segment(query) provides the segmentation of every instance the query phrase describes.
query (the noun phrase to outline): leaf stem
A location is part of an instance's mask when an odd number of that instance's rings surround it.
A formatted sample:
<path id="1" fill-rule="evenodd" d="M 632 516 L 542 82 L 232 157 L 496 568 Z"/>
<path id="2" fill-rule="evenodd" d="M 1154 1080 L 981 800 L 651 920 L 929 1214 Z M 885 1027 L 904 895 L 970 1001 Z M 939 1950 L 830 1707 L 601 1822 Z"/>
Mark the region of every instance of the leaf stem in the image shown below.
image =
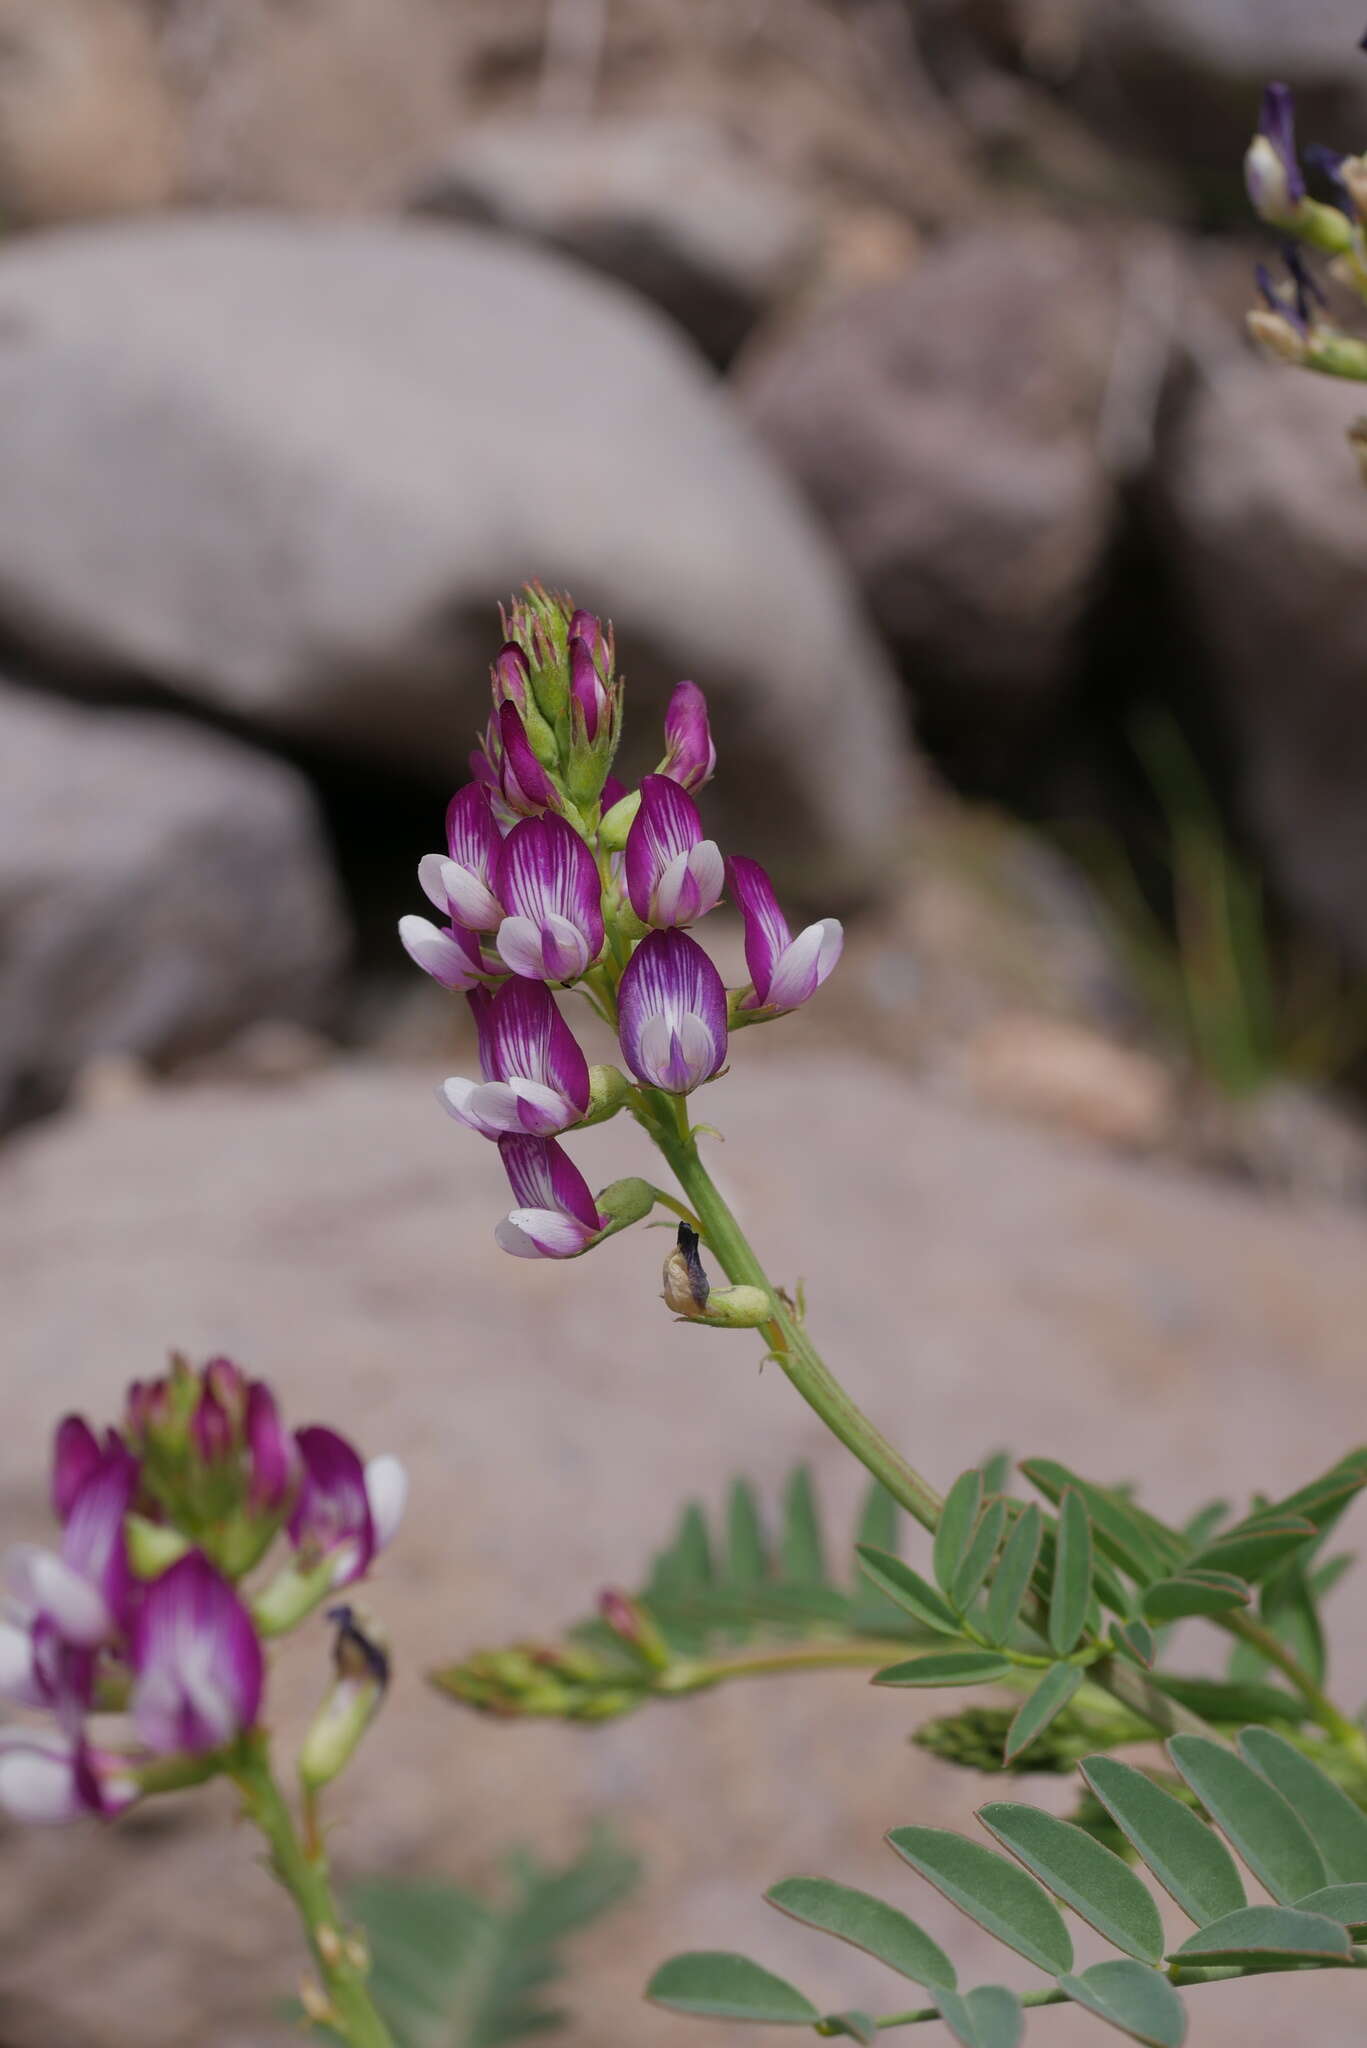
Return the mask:
<path id="1" fill-rule="evenodd" d="M 879 1668 L 906 1656 L 909 1646 L 907 1638 L 884 1640 L 865 1638 L 839 1643 L 799 1645 L 768 1649 L 756 1655 L 677 1664 L 654 1687 L 660 1694 L 683 1695 L 735 1678 L 783 1673 L 790 1671 L 844 1668 Z"/>
<path id="2" fill-rule="evenodd" d="M 1360 1762 L 1367 1763 L 1367 1733 L 1338 1708 L 1282 1641 L 1263 1623 L 1247 1613 L 1235 1612 L 1218 1617 L 1219 1625 L 1247 1644 L 1282 1673 L 1305 1701 L 1318 1725 Z"/>
<path id="3" fill-rule="evenodd" d="M 345 1931 L 332 1891 L 325 1853 L 321 1841 L 304 1845 L 271 1766 L 267 1737 L 259 1731 L 245 1738 L 228 1771 L 241 1793 L 246 1814 L 262 1833 L 269 1847 L 271 1871 L 295 1901 L 326 1995 L 327 2011 L 310 2015 L 324 2021 L 351 2048 L 394 2048 L 391 2035 L 372 2002 L 365 1984 L 367 1966 L 363 1948 Z"/>

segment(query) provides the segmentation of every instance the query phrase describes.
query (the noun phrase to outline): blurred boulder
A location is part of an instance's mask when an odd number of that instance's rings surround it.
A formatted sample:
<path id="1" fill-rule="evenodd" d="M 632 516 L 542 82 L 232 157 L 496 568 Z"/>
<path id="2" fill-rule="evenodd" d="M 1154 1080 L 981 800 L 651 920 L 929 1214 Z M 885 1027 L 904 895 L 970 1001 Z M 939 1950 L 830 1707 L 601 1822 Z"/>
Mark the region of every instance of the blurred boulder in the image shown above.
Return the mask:
<path id="1" fill-rule="evenodd" d="M 327 1421 L 411 1466 L 409 1519 L 364 1598 L 393 1641 L 395 1683 L 380 1719 L 326 1808 L 341 1879 L 383 1872 L 491 1883 L 510 1840 L 559 1855 L 608 1810 L 647 1863 L 641 1892 L 585 1939 L 557 2000 L 573 2012 L 566 2048 L 688 2048 L 693 2023 L 641 2003 L 646 1977 L 669 1952 L 732 1946 L 795 1978 L 824 2009 L 906 2005 L 885 1968 L 786 1921 L 762 1901 L 766 1885 L 802 1869 L 875 1890 L 916 1914 L 976 1983 L 1001 1967 L 1001 1949 L 891 1859 L 881 1837 L 891 1823 L 971 1827 L 984 1782 L 907 1746 L 908 1728 L 947 1709 L 944 1696 L 873 1688 L 856 1672 L 755 1679 L 598 1727 L 477 1720 L 425 1688 L 424 1668 L 478 1647 L 554 1637 L 609 1584 L 635 1584 L 687 1498 L 721 1513 L 732 1476 L 753 1472 L 771 1505 L 793 1460 L 814 1461 L 834 1569 L 852 1531 L 861 1478 L 777 1371 L 758 1373 L 759 1343 L 672 1324 L 658 1300 L 659 1233 L 629 1232 L 568 1267 L 506 1259 L 490 1234 L 509 1197 L 496 1153 L 441 1117 L 425 1073 L 355 1067 L 281 1090 L 177 1089 L 30 1134 L 0 1162 L 0 1289 L 6 1315 L 6 1430 L 0 1434 L 0 1541 L 45 1538 L 48 1432 L 65 1408 L 104 1418 L 174 1341 L 200 1357 L 223 1348 L 277 1384 L 291 1422 Z M 938 1485 L 997 1446 L 1056 1457 L 1103 1481 L 1134 1480 L 1159 1513 L 1182 1516 L 1216 1495 L 1280 1494 L 1327 1466 L 1361 1430 L 1361 1219 L 1326 1207 L 1300 1213 L 1152 1165 L 1131 1164 L 941 1103 L 876 1061 L 787 1056 L 780 1033 L 746 1033 L 734 1080 L 697 1099 L 728 1133 L 714 1170 L 784 1275 L 807 1274 L 811 1329 L 853 1394 Z M 103 1830 L 4 1832 L 8 1900 L 0 2011 L 17 2048 L 284 2048 L 298 2036 L 271 2012 L 303 1967 L 300 1939 L 224 1786 L 207 1788 Z M 1342 1973 L 1263 1979 L 1201 1992 L 1200 2048 L 1359 2048 L 1362 1984 Z M 325 1682 L 329 1630 L 319 1618 L 273 1658 L 269 1715 L 284 1769 Z M 570 1141 L 593 1186 L 643 1164 L 641 1134 L 619 1123 Z M 1361 1697 L 1367 1660 L 1350 1581 L 1337 1608 L 1335 1691 Z M 1072 1787 L 1035 1779 L 1019 1796 L 1066 1807 Z M 905 1553 L 923 1565 L 928 1539 L 910 1531 Z"/>
<path id="2" fill-rule="evenodd" d="M 0 687 L 0 1117 L 49 1103 L 86 1064 L 109 1056 L 174 1057 L 204 1049 L 260 1017 L 315 1019 L 323 1014 L 346 948 L 346 927 L 311 798 L 293 771 L 234 742 L 162 716 L 78 710 L 10 687 Z"/>
<path id="3" fill-rule="evenodd" d="M 138 0 L 0 0 L 0 215 L 7 228 L 154 209 L 170 202 L 180 179 L 182 137 L 179 113 L 149 16 Z"/>
<path id="4" fill-rule="evenodd" d="M 851 297 L 774 347 L 756 367 L 747 390 L 749 413 L 823 515 L 912 687 L 923 731 L 957 771 L 990 778 L 1052 713 L 1068 688 L 1079 628 L 1110 539 L 1118 479 L 1147 459 L 1149 431 L 1169 352 L 1164 317 L 1171 265 L 1165 242 L 1019 220 L 946 240 L 898 282 Z"/>
<path id="5" fill-rule="evenodd" d="M 562 249 L 657 303 L 719 365 L 730 360 L 760 316 L 795 283 L 816 240 L 814 215 L 789 188 L 732 142 L 723 127 L 698 117 L 664 114 L 596 120 L 502 119 L 469 131 L 414 199 L 418 212 L 489 224 Z"/>
<path id="6" fill-rule="evenodd" d="M 865 886 L 900 815 L 906 782 L 894 686 L 834 554 L 771 460 L 750 442 L 709 373 L 653 312 L 558 258 L 478 232 L 412 224 L 323 224 L 224 217 L 52 235 L 0 255 L 0 425 L 8 484 L 0 505 L 0 625 L 35 662 L 107 691 L 148 680 L 260 730 L 454 782 L 485 709 L 498 599 L 534 575 L 613 618 L 633 684 L 632 766 L 651 767 L 661 748 L 655 722 L 669 684 L 690 673 L 714 695 L 731 799 L 760 853 L 788 853 L 829 896 Z"/>
<path id="7" fill-rule="evenodd" d="M 1273 879 L 1296 907 L 1367 965 L 1367 692 L 1367 492 L 1344 436 L 1356 410 L 1352 387 L 1233 354 L 1213 356 L 1174 433 L 1162 489 L 1172 548 L 1195 624 L 1206 642 L 1242 805 Z"/>

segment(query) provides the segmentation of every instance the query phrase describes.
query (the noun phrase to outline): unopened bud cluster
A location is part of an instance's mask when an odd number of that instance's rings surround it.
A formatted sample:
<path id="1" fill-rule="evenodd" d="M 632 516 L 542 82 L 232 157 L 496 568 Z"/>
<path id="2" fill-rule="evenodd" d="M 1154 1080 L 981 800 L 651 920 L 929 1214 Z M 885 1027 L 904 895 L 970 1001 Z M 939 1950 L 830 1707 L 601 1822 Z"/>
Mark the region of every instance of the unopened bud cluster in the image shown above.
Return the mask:
<path id="1" fill-rule="evenodd" d="M 418 880 L 441 918 L 404 917 L 399 936 L 416 965 L 469 1003 L 478 1037 L 480 1078 L 451 1077 L 440 1094 L 453 1118 L 498 1145 L 516 1203 L 495 1234 L 505 1250 L 525 1258 L 572 1258 L 647 1213 L 654 1196 L 647 1182 L 630 1180 L 595 1194 L 558 1140 L 567 1132 L 662 1096 L 684 1097 L 722 1071 L 732 1030 L 795 1010 L 826 980 L 841 954 L 842 927 L 827 917 L 793 936 L 764 868 L 741 855 L 727 859 L 705 831 L 696 800 L 716 767 L 705 699 L 695 683 L 679 683 L 666 713 L 663 757 L 632 792 L 611 776 L 623 718 L 623 689 L 612 628 L 535 585 L 503 615 L 505 640 L 491 668 L 493 711 L 471 762 L 473 779 L 450 801 L 444 850 L 424 857 Z M 748 983 L 730 990 L 692 931 L 728 895 L 744 919 Z M 624 1067 L 591 1067 L 556 997 L 574 988 L 615 1028 Z"/>
<path id="2" fill-rule="evenodd" d="M 1329 277 L 1367 302 L 1367 155 L 1346 156 L 1319 144 L 1297 151 L 1293 97 L 1288 86 L 1274 82 L 1264 92 L 1259 128 L 1244 157 L 1245 183 L 1256 213 L 1281 239 L 1282 276 L 1276 277 L 1267 265 L 1258 265 L 1257 280 L 1262 303 L 1248 315 L 1248 331 L 1261 349 L 1277 361 L 1355 380 L 1367 380 L 1367 343 L 1329 321 L 1327 297 L 1301 252 L 1305 249 L 1330 258 Z M 1308 189 L 1306 166 L 1320 182 L 1325 196 L 1317 199 Z"/>
<path id="3" fill-rule="evenodd" d="M 266 1687 L 265 1640 L 298 1623 L 332 1593 L 363 1578 L 402 1517 L 406 1484 L 403 1468 L 390 1456 L 364 1463 L 346 1439 L 321 1425 L 287 1431 L 270 1388 L 221 1357 L 196 1370 L 178 1357 L 162 1379 L 132 1385 L 120 1423 L 100 1435 L 80 1416 L 65 1417 L 55 1434 L 50 1498 L 61 1532 L 55 1549 L 20 1543 L 5 1554 L 0 1624 L 0 1697 L 34 1716 L 0 1729 L 0 1806 L 25 1821 L 58 1823 L 88 1813 L 112 1817 L 144 1795 L 213 1774 L 260 1722 Z"/>

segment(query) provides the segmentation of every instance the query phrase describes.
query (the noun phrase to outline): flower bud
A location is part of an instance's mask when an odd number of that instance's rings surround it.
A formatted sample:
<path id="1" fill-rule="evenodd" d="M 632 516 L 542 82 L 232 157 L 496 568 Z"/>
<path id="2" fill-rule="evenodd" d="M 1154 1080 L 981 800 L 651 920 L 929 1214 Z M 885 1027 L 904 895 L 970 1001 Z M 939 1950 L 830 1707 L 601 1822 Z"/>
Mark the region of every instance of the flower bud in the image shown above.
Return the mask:
<path id="1" fill-rule="evenodd" d="M 631 828 L 641 804 L 641 791 L 637 789 L 624 795 L 609 808 L 601 821 L 599 833 L 600 842 L 609 853 L 624 851 Z"/>
<path id="2" fill-rule="evenodd" d="M 656 1200 L 656 1191 L 650 1183 L 638 1177 L 626 1177 L 608 1185 L 595 1198 L 601 1215 L 607 1219 L 603 1235 L 610 1235 L 639 1221 L 649 1214 Z"/>
<path id="3" fill-rule="evenodd" d="M 333 1651 L 335 1678 L 325 1701 L 308 1729 L 300 1753 L 298 1767 L 302 1784 L 314 1791 L 331 1782 L 347 1764 L 383 1701 L 389 1678 L 388 1648 L 372 1624 L 361 1625 L 353 1608 L 344 1605 L 330 1611 L 329 1617 L 338 1625 Z"/>
<path id="4" fill-rule="evenodd" d="M 624 1104 L 630 1091 L 630 1084 L 618 1068 L 609 1063 L 589 1067 L 589 1107 L 582 1121 L 587 1124 L 602 1122 L 615 1115 Z"/>
<path id="5" fill-rule="evenodd" d="M 710 1285 L 700 1258 L 698 1234 L 687 1223 L 679 1222 L 676 1245 L 666 1257 L 663 1274 L 663 1298 L 672 1312 L 681 1317 L 692 1319 L 705 1313 L 710 1292 Z"/>
<path id="6" fill-rule="evenodd" d="M 1286 315 L 1263 308 L 1255 308 L 1246 315 L 1246 326 L 1250 337 L 1261 350 L 1275 360 L 1293 366 L 1303 365 L 1308 353 L 1307 339 Z"/>
<path id="7" fill-rule="evenodd" d="M 124 1525 L 129 1565 L 136 1578 L 146 1581 L 157 1579 L 193 1547 L 185 1535 L 173 1527 L 156 1523 L 139 1514 L 126 1515 Z"/>

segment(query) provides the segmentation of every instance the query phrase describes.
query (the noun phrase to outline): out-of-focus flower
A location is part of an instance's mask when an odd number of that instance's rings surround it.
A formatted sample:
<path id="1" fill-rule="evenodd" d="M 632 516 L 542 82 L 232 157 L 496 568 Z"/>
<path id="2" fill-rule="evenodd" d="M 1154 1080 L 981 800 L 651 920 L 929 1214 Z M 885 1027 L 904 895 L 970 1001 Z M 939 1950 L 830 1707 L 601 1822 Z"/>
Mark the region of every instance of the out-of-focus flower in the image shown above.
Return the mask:
<path id="1" fill-rule="evenodd" d="M 292 1441 L 283 1424 L 275 1398 L 264 1382 L 256 1381 L 249 1388 L 243 1425 L 250 1468 L 250 1502 L 257 1509 L 276 1510 L 282 1505 L 293 1479 L 297 1462 Z"/>
<path id="2" fill-rule="evenodd" d="M 507 968 L 528 979 L 563 983 L 577 979 L 594 963 L 603 946 L 604 930 L 598 869 L 588 845 L 562 817 L 529 818 L 513 828 L 501 847 L 497 875 L 497 895 L 509 913 L 498 928 L 496 947 Z"/>
<path id="3" fill-rule="evenodd" d="M 295 1439 L 302 1467 L 301 1483 L 288 1524 L 288 1534 L 304 1569 L 327 1561 L 326 1587 L 334 1591 L 363 1577 L 376 1556 L 397 1531 L 406 1498 L 406 1474 L 398 1460 L 386 1455 L 364 1465 L 348 1441 L 327 1427 L 313 1426 L 297 1431 Z"/>
<path id="4" fill-rule="evenodd" d="M 453 924 L 475 932 L 493 932 L 505 913 L 495 894 L 493 884 L 502 837 L 494 817 L 490 793 L 482 783 L 473 782 L 464 786 L 452 799 L 446 814 L 447 854 L 429 854 L 419 863 L 419 884 L 438 910 L 447 915 Z"/>
<path id="5" fill-rule="evenodd" d="M 725 1060 L 727 1045 L 726 991 L 716 968 L 702 948 L 682 930 L 653 931 L 640 943 L 623 973 L 619 991 L 619 1038 L 625 1062 L 639 1081 L 675 1093 L 684 1094 L 716 1075 Z"/>
<path id="6" fill-rule="evenodd" d="M 553 781 L 532 747 L 522 718 L 513 703 L 503 702 L 497 712 L 498 734 L 501 752 L 500 785 L 505 802 L 518 815 L 529 818 L 559 807 L 559 794 Z"/>
<path id="7" fill-rule="evenodd" d="M 264 1686 L 264 1658 L 252 1619 L 236 1592 L 199 1551 L 191 1551 L 148 1587 L 134 1626 L 132 1644 L 134 1683 L 130 1708 L 136 1732 L 147 1748 L 159 1755 L 198 1755 L 218 1750 L 257 1722 Z"/>
<path id="8" fill-rule="evenodd" d="M 1264 90 L 1258 132 L 1247 150 L 1244 163 L 1246 188 L 1251 202 L 1260 217 L 1275 222 L 1284 222 L 1306 196 L 1306 187 L 1296 152 L 1294 98 L 1290 88 L 1282 83 L 1271 83 Z"/>
<path id="9" fill-rule="evenodd" d="M 724 859 L 715 841 L 704 838 L 697 806 L 679 783 L 664 775 L 645 776 L 640 787 L 640 806 L 627 837 L 624 863 L 627 888 L 633 910 L 643 923 L 657 927 L 685 926 L 705 916 L 719 901 L 724 884 Z"/>
<path id="10" fill-rule="evenodd" d="M 14 1679 L 19 1696 L 27 1696 L 30 1681 L 41 1699 L 47 1696 L 44 1668 L 55 1682 L 57 1645 L 87 1652 L 112 1639 L 128 1615 L 132 1584 L 123 1525 L 137 1484 L 137 1462 L 115 1438 L 75 1491 L 58 1553 L 30 1543 L 15 1545 L 5 1555 L 5 1574 L 10 1600 L 0 1661 L 12 1676 L 22 1670 L 22 1651 L 15 1637 L 28 1636 L 31 1646 L 30 1678 Z"/>
<path id="11" fill-rule="evenodd" d="M 52 1729 L 0 1728 L 0 1807 L 17 1820 L 30 1825 L 64 1824 L 90 1814 L 110 1818 L 129 1807 L 139 1794 L 139 1782 L 123 1757 L 95 1749 L 81 1738 Z"/>
<path id="12" fill-rule="evenodd" d="M 62 1419 L 55 1431 L 51 1487 L 51 1498 L 54 1514 L 59 1522 L 65 1523 L 82 1485 L 100 1463 L 101 1449 L 99 1439 L 83 1417 L 73 1414 Z"/>
<path id="13" fill-rule="evenodd" d="M 843 947 L 843 928 L 838 921 L 829 917 L 808 926 L 794 938 L 780 909 L 770 878 L 759 863 L 744 857 L 733 857 L 727 865 L 731 894 L 742 914 L 745 930 L 745 953 L 754 992 L 742 1000 L 742 1009 L 790 1010 L 807 1001 L 835 969 Z"/>
<path id="14" fill-rule="evenodd" d="M 675 781 L 691 794 L 696 794 L 712 776 L 716 765 L 716 752 L 711 738 L 705 695 L 692 681 L 681 681 L 674 690 L 665 717 L 666 753 L 656 772 Z"/>
<path id="15" fill-rule="evenodd" d="M 450 1076 L 442 1085 L 441 1098 L 452 1117 L 488 1137 L 523 1132 L 538 1136 L 553 1136 L 581 1120 L 590 1106 L 590 1078 L 586 1058 L 545 983 L 515 976 L 495 993 L 473 992 L 469 998 L 477 1026 L 483 1082 Z"/>
<path id="16" fill-rule="evenodd" d="M 564 1151 L 553 1139 L 510 1135 L 499 1138 L 499 1151 L 518 1206 L 496 1227 L 496 1240 L 505 1251 L 523 1258 L 565 1258 L 579 1255 L 593 1243 L 611 1220 L 600 1210 L 584 1178 Z"/>
<path id="17" fill-rule="evenodd" d="M 298 1765 L 301 1782 L 315 1791 L 333 1780 L 350 1759 L 383 1700 L 390 1676 L 387 1648 L 372 1624 L 363 1625 L 353 1608 L 345 1604 L 328 1612 L 337 1627 L 333 1653 L 335 1679 L 301 1746 Z"/>

